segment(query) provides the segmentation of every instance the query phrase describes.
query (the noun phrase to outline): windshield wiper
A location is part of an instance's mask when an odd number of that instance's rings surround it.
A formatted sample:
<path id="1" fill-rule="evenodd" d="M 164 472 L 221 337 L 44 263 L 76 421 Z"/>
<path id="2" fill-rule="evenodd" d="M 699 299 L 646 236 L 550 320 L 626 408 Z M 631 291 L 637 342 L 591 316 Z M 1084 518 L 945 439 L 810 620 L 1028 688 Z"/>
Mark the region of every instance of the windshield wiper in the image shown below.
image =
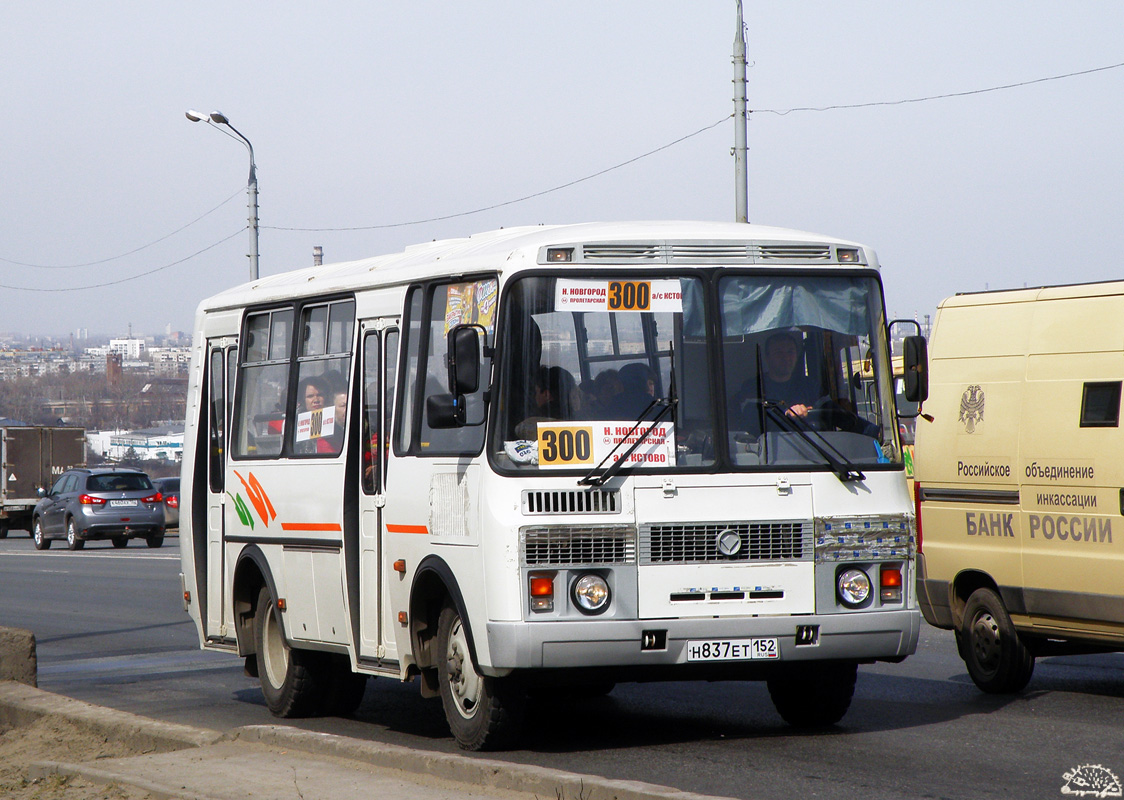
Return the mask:
<path id="1" fill-rule="evenodd" d="M 601 486 L 623 468 L 629 458 L 650 435 L 675 406 L 678 402 L 674 397 L 654 399 L 650 402 L 630 429 L 613 448 L 600 463 L 578 481 L 578 485 Z M 602 468 L 622 446 L 625 442 L 633 438 L 640 426 L 646 422 L 645 418 L 653 408 L 661 405 L 663 406 L 647 428 L 640 434 L 635 436 L 635 440 L 619 458 L 602 471 Z"/>
<path id="2" fill-rule="evenodd" d="M 669 381 L 667 397 L 653 399 L 640 414 L 636 421 L 627 433 L 613 448 L 600 463 L 578 481 L 578 485 L 601 486 L 622 469 L 630 456 L 649 436 L 656 427 L 678 404 L 676 385 L 674 349 L 673 341 L 669 341 Z M 606 462 L 610 460 L 626 441 L 632 438 L 653 407 L 663 406 L 645 431 L 637 436 L 635 441 L 617 460 L 601 471 Z"/>
<path id="3" fill-rule="evenodd" d="M 779 404 L 763 400 L 762 406 L 767 414 L 773 417 L 781 426 L 799 434 L 828 464 L 841 482 L 860 481 L 865 479 L 865 475 L 822 435 L 798 417 L 790 417 L 780 409 Z M 834 451 L 834 457 L 828 450 Z"/>

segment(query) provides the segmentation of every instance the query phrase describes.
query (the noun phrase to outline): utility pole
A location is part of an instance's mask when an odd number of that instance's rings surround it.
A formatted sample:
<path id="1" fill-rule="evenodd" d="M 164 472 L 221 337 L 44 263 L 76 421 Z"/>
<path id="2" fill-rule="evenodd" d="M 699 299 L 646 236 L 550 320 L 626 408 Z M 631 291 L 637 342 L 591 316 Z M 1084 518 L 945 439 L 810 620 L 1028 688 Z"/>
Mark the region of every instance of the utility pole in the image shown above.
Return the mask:
<path id="1" fill-rule="evenodd" d="M 742 0 L 737 0 L 737 28 L 734 44 L 733 61 L 734 65 L 735 105 L 735 141 L 733 149 L 735 165 L 736 222 L 748 222 L 747 125 L 746 115 L 747 99 L 746 75 L 747 64 L 742 5 Z"/>

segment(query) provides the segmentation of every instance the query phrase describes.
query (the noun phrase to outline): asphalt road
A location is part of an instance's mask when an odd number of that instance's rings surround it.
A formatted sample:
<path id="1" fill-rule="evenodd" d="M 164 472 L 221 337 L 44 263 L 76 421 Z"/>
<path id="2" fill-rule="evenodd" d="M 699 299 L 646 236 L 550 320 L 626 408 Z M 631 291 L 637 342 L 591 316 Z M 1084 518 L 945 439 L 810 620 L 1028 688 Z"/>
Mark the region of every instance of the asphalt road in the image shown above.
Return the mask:
<path id="1" fill-rule="evenodd" d="M 879 798 L 1058 798 L 1069 772 L 1083 765 L 1098 765 L 1124 777 L 1124 654 L 1040 659 L 1030 688 L 1016 697 L 982 695 L 969 680 L 948 633 L 925 627 L 918 653 L 901 664 L 863 666 L 852 708 L 839 727 L 823 734 L 794 733 L 775 713 L 763 683 L 620 684 L 607 698 L 562 704 L 541 701 L 531 709 L 523 749 L 490 757 L 740 798 L 848 797 Z M 169 537 L 162 548 L 152 550 L 137 542 L 120 551 L 105 543 L 89 543 L 83 551 L 34 551 L 30 539 L 16 533 L 0 542 L 0 624 L 33 630 L 37 638 L 41 689 L 161 719 L 219 729 L 274 721 L 265 707 L 256 680 L 243 676 L 239 658 L 201 651 L 180 600 L 178 538 Z M 421 699 L 415 686 L 382 678 L 371 681 L 356 717 L 290 721 L 299 727 L 445 752 L 455 752 L 438 701 Z"/>

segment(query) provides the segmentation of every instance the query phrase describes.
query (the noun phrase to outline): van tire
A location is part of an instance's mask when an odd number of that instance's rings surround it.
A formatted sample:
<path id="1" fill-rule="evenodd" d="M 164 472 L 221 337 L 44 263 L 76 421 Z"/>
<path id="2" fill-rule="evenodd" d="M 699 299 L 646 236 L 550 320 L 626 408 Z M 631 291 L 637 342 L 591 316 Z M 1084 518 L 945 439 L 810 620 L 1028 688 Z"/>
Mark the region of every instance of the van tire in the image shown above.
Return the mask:
<path id="1" fill-rule="evenodd" d="M 839 722 L 845 715 L 852 701 L 857 678 L 857 661 L 814 661 L 780 664 L 773 676 L 767 679 L 768 690 L 777 712 L 791 726 L 803 729 L 816 729 L 829 727 Z"/>
<path id="2" fill-rule="evenodd" d="M 324 701 L 323 675 L 317 658 L 320 654 L 292 648 L 285 639 L 275 600 L 267 587 L 263 587 L 259 593 L 254 619 L 254 630 L 259 678 L 267 707 L 276 716 L 284 718 L 313 716 L 321 713 Z"/>
<path id="3" fill-rule="evenodd" d="M 437 661 L 440 694 L 447 722 L 459 747 L 471 751 L 504 749 L 513 745 L 521 729 L 527 694 L 509 679 L 494 678 L 481 675 L 473 663 L 467 630 L 458 611 L 451 607 L 445 607 L 439 616 L 437 639 Z"/>
<path id="4" fill-rule="evenodd" d="M 1019 636 L 998 594 L 990 588 L 981 588 L 972 593 L 965 606 L 962 626 L 958 634 L 958 643 L 970 676 L 980 690 L 990 693 L 1003 694 L 1021 691 L 1030 681 L 1034 667 L 1034 657 Z"/>

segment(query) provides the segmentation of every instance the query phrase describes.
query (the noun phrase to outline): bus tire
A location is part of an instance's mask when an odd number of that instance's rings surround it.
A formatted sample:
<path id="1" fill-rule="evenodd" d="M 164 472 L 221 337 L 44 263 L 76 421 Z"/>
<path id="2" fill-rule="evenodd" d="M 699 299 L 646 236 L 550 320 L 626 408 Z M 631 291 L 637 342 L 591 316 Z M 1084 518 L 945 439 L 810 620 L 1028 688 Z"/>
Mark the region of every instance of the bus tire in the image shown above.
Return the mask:
<path id="1" fill-rule="evenodd" d="M 814 729 L 830 727 L 841 720 L 849 708 L 853 695 L 857 677 L 857 663 L 849 661 L 835 662 L 798 662 L 779 665 L 779 669 L 767 682 L 769 693 L 777 711 L 788 724 L 801 729 Z"/>
<path id="2" fill-rule="evenodd" d="M 998 594 L 990 588 L 980 588 L 971 594 L 965 606 L 962 625 L 958 636 L 961 652 L 970 676 L 979 689 L 988 693 L 1013 693 L 1022 690 L 1030 681 L 1034 667 L 1034 657 L 1019 636 Z"/>
<path id="3" fill-rule="evenodd" d="M 350 661 L 347 657 L 333 654 L 324 654 L 323 677 L 325 688 L 324 711 L 327 715 L 346 717 L 354 713 L 361 703 L 365 693 L 368 675 L 352 672 Z"/>
<path id="4" fill-rule="evenodd" d="M 320 713 L 324 701 L 323 680 L 316 661 L 317 654 L 290 647 L 284 636 L 275 601 L 268 587 L 263 587 L 259 592 L 254 621 L 254 630 L 259 678 L 267 707 L 276 716 L 284 718 L 312 716 Z"/>
<path id="5" fill-rule="evenodd" d="M 459 747 L 470 751 L 505 749 L 513 744 L 520 730 L 527 695 L 511 681 L 481 675 L 473 664 L 467 631 L 457 610 L 446 606 L 439 615 L 437 656 L 440 694 L 447 722 Z"/>
<path id="6" fill-rule="evenodd" d="M 40 519 L 36 517 L 33 522 L 32 529 L 32 535 L 34 546 L 37 550 L 46 550 L 50 548 L 52 542 L 43 533 Z"/>

